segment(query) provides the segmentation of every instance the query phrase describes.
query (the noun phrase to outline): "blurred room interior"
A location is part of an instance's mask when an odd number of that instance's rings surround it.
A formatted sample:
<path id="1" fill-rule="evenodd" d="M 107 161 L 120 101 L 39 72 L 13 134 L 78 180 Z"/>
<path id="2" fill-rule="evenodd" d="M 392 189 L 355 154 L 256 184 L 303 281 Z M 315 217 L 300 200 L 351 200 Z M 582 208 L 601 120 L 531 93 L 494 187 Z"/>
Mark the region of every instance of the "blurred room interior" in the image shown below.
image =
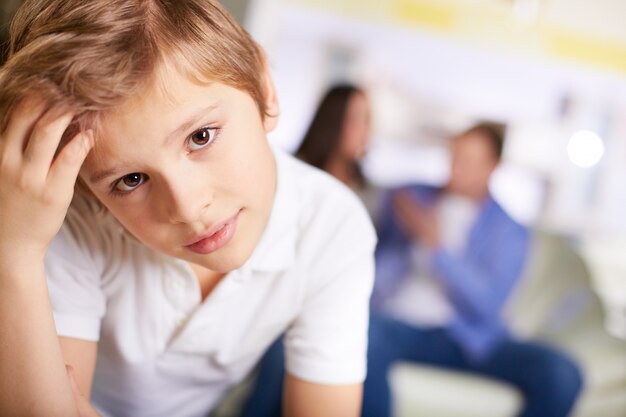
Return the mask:
<path id="1" fill-rule="evenodd" d="M 253 0 L 249 1 L 225 1 L 267 52 L 281 103 L 281 123 L 270 139 L 287 150 L 296 149 L 323 91 L 331 84 L 348 81 L 364 86 L 369 93 L 374 114 L 373 136 L 364 167 L 369 181 L 384 187 L 411 182 L 443 183 L 447 176 L 448 162 L 447 143 L 451 135 L 482 119 L 508 125 L 504 161 L 492 184 L 492 193 L 515 219 L 537 230 L 536 244 L 523 286 L 510 304 L 510 321 L 518 330 L 557 342 L 580 358 L 588 378 L 586 389 L 575 416 L 626 416 L 626 215 L 626 24 L 626 3 L 619 0 L 361 0 Z M 408 365 L 397 369 L 394 376 L 399 415 L 458 416 L 515 415 L 516 395 L 484 381 L 467 381 L 458 376 Z"/>
<path id="2" fill-rule="evenodd" d="M 297 147 L 322 93 L 329 85 L 346 80 L 361 85 L 368 91 L 374 113 L 373 138 L 364 166 L 367 179 L 384 188 L 415 181 L 439 184 L 446 180 L 448 161 L 447 147 L 450 136 L 481 119 L 507 124 L 505 159 L 492 185 L 492 193 L 515 219 L 537 231 L 536 243 L 523 288 L 509 304 L 511 326 L 522 332 L 555 342 L 580 358 L 587 377 L 586 390 L 576 410 L 575 417 L 626 417 L 626 24 L 626 2 L 620 0 L 327 0 L 222 0 L 266 50 L 281 103 L 281 121 L 269 140 L 291 152 Z M 394 370 L 399 416 L 513 416 L 521 400 L 513 389 L 495 382 L 409 365 Z M 20 1 L 1 0 L 0 19 L 5 23 Z"/>

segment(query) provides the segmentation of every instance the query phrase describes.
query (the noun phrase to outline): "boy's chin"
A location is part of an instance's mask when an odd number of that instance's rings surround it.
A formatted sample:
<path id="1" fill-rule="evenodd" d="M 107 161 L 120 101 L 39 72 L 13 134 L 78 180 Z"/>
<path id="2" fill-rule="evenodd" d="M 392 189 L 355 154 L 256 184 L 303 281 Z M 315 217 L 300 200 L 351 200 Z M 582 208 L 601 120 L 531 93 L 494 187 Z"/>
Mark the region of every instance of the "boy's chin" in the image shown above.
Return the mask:
<path id="1" fill-rule="evenodd" d="M 202 267 L 217 273 L 223 273 L 225 274 L 242 267 L 248 260 L 251 256 L 251 251 L 233 251 L 234 253 L 228 253 L 229 251 L 218 250 L 214 253 L 207 255 L 200 255 L 194 254 L 186 259 L 188 261 Z"/>

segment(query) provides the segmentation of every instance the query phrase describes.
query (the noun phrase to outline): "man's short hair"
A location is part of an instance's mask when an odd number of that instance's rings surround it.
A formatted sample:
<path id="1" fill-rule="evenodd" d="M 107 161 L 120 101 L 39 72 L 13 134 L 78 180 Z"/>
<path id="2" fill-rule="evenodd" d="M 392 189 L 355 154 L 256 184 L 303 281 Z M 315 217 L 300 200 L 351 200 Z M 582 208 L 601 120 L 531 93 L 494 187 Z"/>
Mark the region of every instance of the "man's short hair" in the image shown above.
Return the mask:
<path id="1" fill-rule="evenodd" d="M 477 134 L 487 138 L 495 156 L 496 160 L 500 161 L 503 153 L 504 145 L 504 141 L 506 130 L 506 125 L 500 123 L 490 122 L 480 122 L 456 137 L 463 137 L 472 134 Z"/>

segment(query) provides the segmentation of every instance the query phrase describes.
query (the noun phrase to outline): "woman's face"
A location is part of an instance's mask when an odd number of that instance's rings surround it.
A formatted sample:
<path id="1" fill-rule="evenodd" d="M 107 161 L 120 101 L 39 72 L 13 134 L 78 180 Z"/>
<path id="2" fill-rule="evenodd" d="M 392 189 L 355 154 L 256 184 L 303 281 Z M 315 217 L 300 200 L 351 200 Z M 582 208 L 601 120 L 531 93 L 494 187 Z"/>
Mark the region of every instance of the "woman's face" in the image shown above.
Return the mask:
<path id="1" fill-rule="evenodd" d="M 346 110 L 339 149 L 343 157 L 348 160 L 358 162 L 365 156 L 369 143 L 371 128 L 371 112 L 369 102 L 365 94 L 361 92 L 355 92 L 350 98 Z"/>

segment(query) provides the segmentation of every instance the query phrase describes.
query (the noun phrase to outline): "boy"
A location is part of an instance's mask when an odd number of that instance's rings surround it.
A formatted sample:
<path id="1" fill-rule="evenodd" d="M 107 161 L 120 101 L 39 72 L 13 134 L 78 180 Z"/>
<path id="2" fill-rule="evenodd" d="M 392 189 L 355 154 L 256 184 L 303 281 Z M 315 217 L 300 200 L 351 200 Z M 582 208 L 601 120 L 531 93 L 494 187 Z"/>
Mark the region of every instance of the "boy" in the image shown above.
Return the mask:
<path id="1" fill-rule="evenodd" d="M 286 331 L 287 377 L 284 400 L 287 416 L 358 416 L 365 369 L 367 306 L 373 278 L 374 233 L 359 202 L 335 181 L 268 146 L 265 136 L 277 123 L 278 107 L 272 83 L 259 48 L 216 2 L 203 0 L 166 1 L 148 0 L 30 0 L 18 12 L 12 26 L 10 58 L 0 73 L 0 268 L 0 414 L 60 416 L 95 413 L 90 404 L 74 396 L 64 364 L 72 367 L 76 389 L 104 416 L 205 416 L 229 386 L 242 379 L 277 335 Z M 76 177 L 79 192 L 72 197 Z"/>

